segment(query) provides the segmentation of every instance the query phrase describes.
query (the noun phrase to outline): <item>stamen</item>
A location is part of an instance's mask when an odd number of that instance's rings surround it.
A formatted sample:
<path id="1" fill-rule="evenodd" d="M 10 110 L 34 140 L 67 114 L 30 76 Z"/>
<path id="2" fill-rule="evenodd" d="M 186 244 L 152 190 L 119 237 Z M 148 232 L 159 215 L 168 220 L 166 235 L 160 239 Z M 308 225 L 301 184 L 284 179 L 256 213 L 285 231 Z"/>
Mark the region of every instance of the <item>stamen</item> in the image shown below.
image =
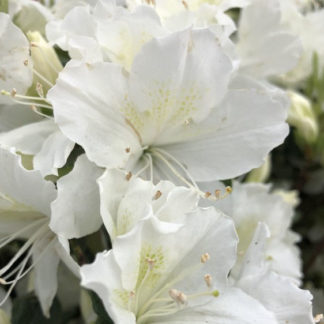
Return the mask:
<path id="1" fill-rule="evenodd" d="M 317 314 L 314 318 L 314 322 L 316 323 L 320 323 L 323 318 L 324 318 L 323 314 Z"/>
<path id="2" fill-rule="evenodd" d="M 44 98 L 44 94 L 43 87 L 41 83 L 37 82 L 36 87 L 36 91 L 39 96 L 39 97 Z"/>
<path id="3" fill-rule="evenodd" d="M 212 285 L 212 276 L 210 274 L 206 274 L 204 277 L 204 279 L 208 288 L 210 288 Z"/>
<path id="4" fill-rule="evenodd" d="M 155 194 L 153 198 L 153 200 L 157 200 L 158 199 L 162 196 L 162 193 L 159 189 Z"/>
<path id="5" fill-rule="evenodd" d="M 128 146 L 125 150 L 126 153 L 130 153 L 130 148 Z"/>
<path id="6" fill-rule="evenodd" d="M 200 189 L 195 181 L 191 176 L 182 163 L 181 163 L 169 153 L 159 148 L 150 149 L 151 154 L 159 158 L 163 162 L 164 162 L 174 175 L 184 183 L 191 189 L 195 191 L 199 196 L 212 201 L 217 201 L 217 200 L 226 198 L 232 191 L 232 187 L 226 187 L 226 193 L 222 195 L 220 190 L 215 190 L 215 196 L 212 196 L 210 192 L 204 192 Z M 190 182 L 177 171 L 171 164 L 168 159 L 172 161 L 183 171 L 185 175 L 190 181 Z"/>
<path id="7" fill-rule="evenodd" d="M 171 289 L 170 291 L 169 289 L 169 295 L 177 304 L 181 304 L 183 305 L 187 304 L 188 297 L 187 299 L 187 297 L 184 293 L 180 291 L 175 289 Z"/>
<path id="8" fill-rule="evenodd" d="M 52 87 L 55 85 L 52 83 L 46 78 L 35 69 L 33 69 L 33 73 L 48 85 L 51 87 Z"/>
<path id="9" fill-rule="evenodd" d="M 201 260 L 200 258 L 201 262 L 201 263 L 205 264 L 210 258 L 210 255 L 207 253 L 205 253 L 201 255 Z"/>
<path id="10" fill-rule="evenodd" d="M 131 175 L 133 174 L 129 171 L 126 176 L 127 177 L 125 177 L 128 182 L 131 178 L 133 176 Z"/>

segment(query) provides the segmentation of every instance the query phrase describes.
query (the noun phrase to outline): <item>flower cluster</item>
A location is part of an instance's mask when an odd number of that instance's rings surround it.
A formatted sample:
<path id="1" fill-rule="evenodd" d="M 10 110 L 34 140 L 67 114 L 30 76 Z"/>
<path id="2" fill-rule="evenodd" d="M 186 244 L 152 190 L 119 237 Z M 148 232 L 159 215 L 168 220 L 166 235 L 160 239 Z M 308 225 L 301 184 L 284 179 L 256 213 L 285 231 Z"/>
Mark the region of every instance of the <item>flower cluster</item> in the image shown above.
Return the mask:
<path id="1" fill-rule="evenodd" d="M 324 10 L 316 0 L 60 0 L 52 1 L 6 0 L 0 3 L 0 248 L 7 252 L 0 265 L 1 302 L 0 323 L 24 323 L 11 316 L 11 293 L 15 289 L 21 296 L 32 290 L 37 297 L 44 319 L 51 317 L 57 295 L 73 300 L 80 309 L 85 323 L 94 323 L 103 316 L 117 324 L 207 323 L 224 324 L 312 324 L 320 322 L 322 316 L 313 314 L 311 293 L 301 288 L 303 275 L 300 253 L 297 244 L 302 237 L 291 229 L 299 194 L 271 184 L 263 184 L 270 174 L 270 152 L 283 143 L 289 132 L 289 123 L 302 143 L 314 143 L 320 132 L 317 116 L 306 93 L 305 82 L 314 74 L 314 64 L 320 71 L 324 66 Z M 60 291 L 65 284 L 70 287 L 70 294 Z M 24 282 L 29 288 L 21 288 L 17 281 Z M 320 112 L 324 108 L 317 92 Z M 98 300 L 104 314 L 98 310 Z M 71 294 L 73 281 L 76 287 Z"/>

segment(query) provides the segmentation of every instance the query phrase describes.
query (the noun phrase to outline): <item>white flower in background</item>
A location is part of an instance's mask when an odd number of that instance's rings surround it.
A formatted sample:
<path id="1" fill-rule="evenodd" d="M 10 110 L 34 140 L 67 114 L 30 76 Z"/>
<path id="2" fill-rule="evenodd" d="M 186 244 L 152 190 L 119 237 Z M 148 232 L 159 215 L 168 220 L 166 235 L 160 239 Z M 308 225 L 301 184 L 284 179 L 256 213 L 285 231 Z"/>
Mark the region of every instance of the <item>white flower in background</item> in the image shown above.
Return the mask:
<path id="1" fill-rule="evenodd" d="M 296 245 L 299 240 L 299 236 L 290 229 L 294 214 L 294 205 L 287 201 L 279 194 L 270 192 L 271 186 L 257 183 L 253 183 L 241 184 L 234 181 L 232 195 L 218 202 L 214 205 L 233 218 L 239 238 L 238 251 L 238 262 L 232 274 L 236 275 L 238 270 L 252 240 L 255 230 L 260 222 L 265 223 L 269 229 L 271 235 L 266 241 L 264 259 L 274 271 L 281 275 L 290 277 L 298 283 L 302 276 L 299 250 Z"/>
<path id="2" fill-rule="evenodd" d="M 213 34 L 207 30 L 188 30 L 160 39 L 155 39 L 145 45 L 135 59 L 129 74 L 123 72 L 120 67 L 110 63 L 86 64 L 79 66 L 68 65 L 61 73 L 56 85 L 48 94 L 48 100 L 53 104 L 55 120 L 64 134 L 84 148 L 90 160 L 103 167 L 131 170 L 142 169 L 137 175 L 147 173 L 148 178 L 153 171 L 153 178 L 176 179 L 188 183 L 185 177 L 208 181 L 234 177 L 260 165 L 268 152 L 283 141 L 287 133 L 285 105 L 272 94 L 262 90 L 237 89 L 227 90 L 232 68 L 230 60 L 225 56 L 215 40 Z"/>
<path id="3" fill-rule="evenodd" d="M 272 271 L 265 257 L 267 250 L 268 241 L 271 235 L 265 223 L 259 223 L 256 228 L 249 246 L 245 254 L 243 261 L 240 266 L 240 271 L 236 278 L 231 278 L 235 287 L 242 289 L 245 293 L 258 300 L 266 309 L 274 314 L 276 319 L 276 323 L 281 324 L 291 323 L 298 324 L 313 324 L 312 307 L 312 295 L 307 291 L 299 289 L 294 283 L 284 276 L 281 276 Z"/>
<path id="4" fill-rule="evenodd" d="M 26 275 L 33 268 L 35 272 L 35 291 L 40 301 L 42 309 L 45 315 L 49 316 L 49 310 L 56 292 L 57 286 L 57 279 L 56 274 L 60 256 L 77 274 L 78 270 L 77 267 L 68 254 L 68 243 L 60 239 L 49 229 L 50 213 L 50 205 L 56 196 L 56 192 L 54 184 L 44 180 L 38 171 L 28 171 L 22 167 L 19 156 L 1 147 L 0 152 L 0 190 L 1 194 L 0 205 L 0 248 L 17 239 L 22 239 L 26 241 L 19 249 L 10 261 L 0 269 L 1 284 L 10 285 L 7 295 L 8 297 L 17 281 Z M 29 260 L 32 260 L 31 264 L 27 266 Z M 7 299 L 5 298 L 1 303 Z"/>
<path id="5" fill-rule="evenodd" d="M 154 218 L 149 218 L 140 222 L 132 231 L 121 237 L 116 238 L 113 250 L 98 254 L 94 263 L 81 267 L 82 285 L 87 288 L 94 290 L 102 300 L 107 311 L 116 324 L 173 323 L 181 324 L 189 322 L 202 323 L 246 324 L 259 321 L 268 324 L 277 323 L 274 319 L 273 315 L 268 312 L 257 301 L 236 288 L 228 287 L 227 282 L 227 276 L 235 260 L 236 252 L 236 235 L 232 222 L 214 209 L 210 208 L 205 210 L 199 209 L 192 213 L 187 219 L 185 226 L 176 232 L 161 228 L 160 223 Z"/>
<path id="6" fill-rule="evenodd" d="M 250 75 L 259 78 L 263 78 L 277 76 L 292 70 L 297 64 L 302 52 L 301 44 L 298 35 L 290 30 L 284 23 L 281 10 L 281 1 L 277 0 L 253 0 L 250 5 L 243 9 L 241 13 L 238 29 L 238 33 L 237 52 L 240 59 L 240 69 L 241 73 Z"/>
<path id="7" fill-rule="evenodd" d="M 184 187 L 178 187 L 168 181 L 162 181 L 155 185 L 150 181 L 145 181 L 139 178 L 135 177 L 128 179 L 124 172 L 117 170 L 107 170 L 102 177 L 97 180 L 100 188 L 100 194 L 101 214 L 106 228 L 113 241 L 117 236 L 125 234 L 131 230 L 139 221 L 153 214 L 156 218 L 167 226 L 172 226 L 168 223 L 183 224 L 187 213 L 193 210 L 198 204 L 198 198 L 196 192 Z"/>
<path id="8" fill-rule="evenodd" d="M 14 88 L 20 93 L 25 93 L 31 84 L 33 76 L 32 65 L 29 53 L 29 42 L 21 30 L 14 25 L 8 15 L 0 12 L 0 67 L 0 91 L 3 90 L 10 91 Z M 9 98 L 0 95 L 0 104 L 9 104 L 13 102 Z"/>
<path id="9" fill-rule="evenodd" d="M 323 32 L 324 26 L 324 8 L 314 11 L 306 10 L 302 10 L 296 1 L 286 0 L 281 2 L 281 8 L 284 23 L 291 31 L 300 38 L 303 49 L 302 55 L 298 62 L 298 65 L 291 71 L 283 76 L 280 80 L 292 85 L 300 83 L 306 80 L 311 75 L 313 68 L 313 57 L 315 53 L 318 55 L 318 59 L 320 71 L 322 71 L 324 67 L 324 57 L 323 53 L 324 49 L 324 36 Z M 316 2 L 314 0 L 315 5 L 316 7 Z"/>
<path id="10" fill-rule="evenodd" d="M 154 37 L 162 36 L 167 34 L 167 30 L 162 27 L 159 18 L 153 9 L 142 6 L 138 8 L 131 14 L 127 9 L 118 6 L 112 1 L 99 1 L 93 10 L 89 7 L 76 7 L 69 12 L 62 20 L 53 21 L 47 25 L 47 36 L 49 40 L 69 52 L 72 59 L 81 60 L 85 61 L 89 63 L 100 61 L 112 61 L 120 64 L 129 70 L 135 55 L 137 54 L 143 45 Z"/>

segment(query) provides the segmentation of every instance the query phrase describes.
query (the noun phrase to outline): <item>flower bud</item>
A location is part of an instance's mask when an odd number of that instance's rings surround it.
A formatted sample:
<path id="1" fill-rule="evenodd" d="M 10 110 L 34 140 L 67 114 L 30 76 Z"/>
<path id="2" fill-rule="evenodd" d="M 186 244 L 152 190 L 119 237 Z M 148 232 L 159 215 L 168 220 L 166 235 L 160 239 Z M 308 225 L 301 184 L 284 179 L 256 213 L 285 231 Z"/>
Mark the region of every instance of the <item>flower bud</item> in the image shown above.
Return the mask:
<path id="1" fill-rule="evenodd" d="M 315 141 L 318 135 L 319 130 L 317 120 L 312 108 L 311 102 L 307 98 L 296 92 L 292 91 L 287 91 L 288 96 L 289 96 L 291 101 L 291 105 L 288 112 L 288 123 L 292 126 L 296 127 L 298 133 L 306 142 L 311 143 Z"/>

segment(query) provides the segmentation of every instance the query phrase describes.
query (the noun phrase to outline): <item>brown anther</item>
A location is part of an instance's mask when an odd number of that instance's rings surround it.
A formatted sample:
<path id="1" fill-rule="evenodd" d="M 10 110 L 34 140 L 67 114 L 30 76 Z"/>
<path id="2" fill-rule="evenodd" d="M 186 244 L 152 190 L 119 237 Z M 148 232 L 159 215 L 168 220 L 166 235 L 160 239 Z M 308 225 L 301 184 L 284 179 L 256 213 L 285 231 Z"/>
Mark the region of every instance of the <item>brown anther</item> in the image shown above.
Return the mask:
<path id="1" fill-rule="evenodd" d="M 206 285 L 210 288 L 212 285 L 212 276 L 210 274 L 206 274 L 204 277 L 204 279 L 206 283 Z"/>
<path id="2" fill-rule="evenodd" d="M 231 186 L 227 186 L 225 189 L 227 193 L 230 193 L 228 194 L 232 193 L 232 187 Z"/>
<path id="3" fill-rule="evenodd" d="M 128 182 L 131 178 L 133 176 L 131 175 L 133 174 L 129 171 L 126 176 L 127 177 L 125 177 Z"/>
<path id="4" fill-rule="evenodd" d="M 158 189 L 153 198 L 155 200 L 159 199 L 162 195 L 162 192 L 159 190 Z"/>
<path id="5" fill-rule="evenodd" d="M 36 87 L 36 91 L 40 98 L 41 96 L 41 98 L 44 97 L 44 93 L 42 84 L 38 82 L 37 81 Z"/>
<path id="6" fill-rule="evenodd" d="M 215 193 L 215 196 L 218 200 L 220 198 L 221 194 L 221 190 L 217 189 L 216 188 L 214 195 Z"/>
<path id="7" fill-rule="evenodd" d="M 156 262 L 156 260 L 148 257 L 146 257 L 145 260 L 148 264 L 148 265 L 151 270 L 154 266 Z"/>
<path id="8" fill-rule="evenodd" d="M 189 7 L 186 1 L 183 0 L 182 3 L 185 8 L 185 9 L 189 9 Z"/>
<path id="9" fill-rule="evenodd" d="M 135 292 L 134 291 L 130 291 L 129 297 L 130 296 L 131 298 L 135 297 Z"/>
<path id="10" fill-rule="evenodd" d="M 322 322 L 320 321 L 324 318 L 323 314 L 317 314 L 314 318 L 314 322 L 317 323 Z"/>
<path id="11" fill-rule="evenodd" d="M 201 255 L 201 263 L 205 263 L 210 259 L 210 255 L 207 253 L 205 253 Z"/>
<path id="12" fill-rule="evenodd" d="M 11 91 L 11 96 L 14 97 L 15 97 L 16 93 L 17 95 L 17 91 L 14 87 Z"/>
<path id="13" fill-rule="evenodd" d="M 173 289 L 169 290 L 169 296 L 175 301 L 180 304 L 186 304 L 187 302 L 187 296 L 182 292 L 176 289 Z"/>
<path id="14" fill-rule="evenodd" d="M 23 64 L 26 66 L 28 66 L 29 62 L 27 58 L 26 60 L 24 60 Z"/>
<path id="15" fill-rule="evenodd" d="M 209 192 L 205 192 L 205 198 L 209 198 L 211 195 L 211 193 Z"/>
<path id="16" fill-rule="evenodd" d="M 126 153 L 130 153 L 130 148 L 128 146 L 125 150 Z"/>

